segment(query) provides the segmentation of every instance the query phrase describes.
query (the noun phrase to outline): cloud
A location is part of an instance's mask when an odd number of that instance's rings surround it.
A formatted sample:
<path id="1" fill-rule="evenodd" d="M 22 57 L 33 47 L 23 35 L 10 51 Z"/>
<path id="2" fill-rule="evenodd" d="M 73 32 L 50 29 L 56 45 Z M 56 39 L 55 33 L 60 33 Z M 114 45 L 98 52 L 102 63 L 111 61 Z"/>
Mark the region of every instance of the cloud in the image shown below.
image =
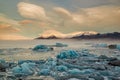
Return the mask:
<path id="1" fill-rule="evenodd" d="M 21 20 L 23 21 L 18 22 L 23 25 L 27 24 L 31 24 L 35 22 L 31 20 Z"/>
<path id="2" fill-rule="evenodd" d="M 6 34 L 8 35 L 4 34 L 2 35 L 0 35 L 0 40 L 22 40 L 31 39 L 31 38 L 23 36 L 16 34 L 12 35 L 14 34 Z"/>
<path id="3" fill-rule="evenodd" d="M 120 12 L 120 7 L 118 6 L 102 6 L 98 7 L 90 8 L 82 9 L 82 13 L 79 13 L 73 14 L 73 19 L 77 22 L 81 24 L 81 25 L 94 26 L 100 25 L 102 28 L 103 25 L 107 25 L 111 26 L 112 25 L 120 25 L 119 20 L 120 22 L 120 14 L 119 10 Z M 84 11 L 84 15 L 83 13 Z"/>
<path id="4" fill-rule="evenodd" d="M 52 21 L 57 21 L 59 22 L 54 25 L 58 26 L 54 29 L 58 30 L 68 32 L 66 31 L 71 32 L 76 30 L 78 31 L 83 30 L 87 31 L 91 30 L 89 31 L 94 30 L 100 32 L 104 32 L 108 31 L 106 32 L 115 31 L 120 31 L 117 29 L 120 29 L 119 25 L 120 26 L 119 20 L 120 22 L 120 6 L 97 6 L 99 7 L 83 8 L 78 8 L 78 11 L 74 12 L 71 12 L 71 13 L 67 10 L 63 8 L 53 8 L 56 12 L 54 13 L 61 17 L 63 19 L 59 19 L 59 17 Z M 68 17 L 72 17 L 70 18 L 68 20 Z"/>
<path id="5" fill-rule="evenodd" d="M 41 7 L 33 4 L 22 2 L 18 4 L 18 10 L 20 14 L 24 17 L 28 19 L 29 20 L 24 20 L 19 23 L 24 25 L 27 24 L 28 24 L 32 25 L 32 28 L 29 30 L 36 30 L 35 28 L 39 26 L 39 28 L 40 30 L 36 32 L 40 32 L 51 29 L 57 30 L 62 32 L 66 32 L 83 31 L 90 31 L 105 32 L 116 31 L 120 31 L 117 29 L 120 29 L 120 22 L 119 24 L 120 18 L 120 6 L 111 6 L 113 5 L 100 6 L 87 8 L 83 8 L 77 7 L 78 10 L 74 11 L 70 11 L 66 9 L 63 7 L 53 7 L 52 10 L 47 10 L 46 8 L 46 11 Z M 31 19 L 35 19 L 36 20 L 31 20 Z M 30 25 L 26 25 L 28 26 Z"/>
<path id="6" fill-rule="evenodd" d="M 63 18 L 67 19 L 71 19 L 72 17 L 71 13 L 67 10 L 63 8 L 59 7 L 54 7 L 53 9 L 56 13 L 58 15 Z"/>
<path id="7" fill-rule="evenodd" d="M 0 14 L 0 23 L 4 23 L 9 24 L 16 26 L 20 26 L 18 23 L 18 21 L 11 19 L 7 16 L 1 13 Z"/>
<path id="8" fill-rule="evenodd" d="M 23 2 L 20 2 L 18 5 L 18 11 L 20 14 L 22 16 L 26 18 L 28 18 L 40 20 L 46 20 L 47 18 L 45 11 L 43 7 L 32 4 Z"/>
<path id="9" fill-rule="evenodd" d="M 20 32 L 20 29 L 12 27 L 11 25 L 7 24 L 0 24 L 0 34 L 8 34 Z"/>
<path id="10" fill-rule="evenodd" d="M 0 14 L 0 34 L 8 34 L 17 33 L 21 31 L 18 27 L 20 26 L 17 21 L 16 21 L 12 19 L 11 19 L 5 15 L 1 13 Z"/>
<path id="11" fill-rule="evenodd" d="M 17 27 L 20 27 L 20 23 L 19 25 L 18 21 L 11 19 L 5 15 L 1 13 L 0 14 L 0 40 L 14 40 L 25 39 L 30 39 L 26 37 L 25 37 L 21 35 L 20 36 L 21 31 L 22 30 Z"/>

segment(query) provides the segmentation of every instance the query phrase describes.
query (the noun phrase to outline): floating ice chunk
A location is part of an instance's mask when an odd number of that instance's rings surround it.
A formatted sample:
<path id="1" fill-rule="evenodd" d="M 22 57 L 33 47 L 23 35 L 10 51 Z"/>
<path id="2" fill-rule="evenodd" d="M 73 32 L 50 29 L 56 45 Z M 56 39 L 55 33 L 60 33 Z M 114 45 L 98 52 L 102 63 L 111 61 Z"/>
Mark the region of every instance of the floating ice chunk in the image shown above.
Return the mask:
<path id="1" fill-rule="evenodd" d="M 0 63 L 5 63 L 5 60 L 4 59 L 0 59 Z"/>
<path id="2" fill-rule="evenodd" d="M 94 72 L 94 70 L 92 69 L 84 69 L 86 70 L 82 70 L 83 74 L 89 74 Z"/>
<path id="3" fill-rule="evenodd" d="M 96 44 L 92 46 L 94 47 L 107 47 L 107 44 L 103 43 L 99 44 Z"/>
<path id="4" fill-rule="evenodd" d="M 100 71 L 99 73 L 104 76 L 111 76 L 115 73 L 112 74 L 112 72 L 106 70 L 104 71 Z"/>
<path id="5" fill-rule="evenodd" d="M 45 64 L 52 67 L 55 66 L 56 66 L 57 62 L 55 61 L 47 61 Z"/>
<path id="6" fill-rule="evenodd" d="M 34 51 L 43 52 L 52 51 L 53 49 L 45 45 L 38 45 L 34 47 L 33 50 Z"/>
<path id="7" fill-rule="evenodd" d="M 37 65 L 36 64 L 32 62 L 29 62 L 28 65 L 33 68 Z"/>
<path id="8" fill-rule="evenodd" d="M 59 52 L 61 53 L 57 55 L 57 58 L 60 59 L 73 59 L 78 57 L 79 55 L 76 51 L 72 50 L 66 50 L 61 52 Z"/>
<path id="9" fill-rule="evenodd" d="M 116 47 L 119 51 L 120 49 L 120 45 L 117 45 Z"/>
<path id="10" fill-rule="evenodd" d="M 66 66 L 62 65 L 59 66 L 57 66 L 55 67 L 57 71 L 61 71 L 61 72 L 69 70 L 68 69 Z"/>
<path id="11" fill-rule="evenodd" d="M 101 55 L 97 58 L 100 59 L 107 59 L 109 58 L 105 55 Z"/>
<path id="12" fill-rule="evenodd" d="M 92 69 L 88 69 L 80 70 L 76 68 L 76 69 L 69 70 L 68 73 L 72 75 L 78 75 L 82 74 L 83 75 L 93 73 L 95 71 Z"/>
<path id="13" fill-rule="evenodd" d="M 30 64 L 26 63 L 22 63 L 24 64 L 21 64 L 22 71 L 24 74 L 29 75 L 33 74 L 33 72 L 30 68 L 32 67 L 28 65 Z"/>
<path id="14" fill-rule="evenodd" d="M 50 74 L 50 70 L 48 69 L 41 69 L 39 73 L 38 71 L 38 75 L 40 75 L 49 76 Z"/>
<path id="15" fill-rule="evenodd" d="M 71 69 L 73 70 L 68 70 L 68 73 L 72 75 L 77 75 L 81 74 L 81 71 L 78 69 Z"/>
<path id="16" fill-rule="evenodd" d="M 79 80 L 81 79 L 73 78 L 71 78 L 69 79 L 67 80 Z"/>
<path id="17" fill-rule="evenodd" d="M 66 44 L 58 43 L 57 42 L 55 46 L 58 47 L 67 47 L 69 45 Z"/>
<path id="18" fill-rule="evenodd" d="M 22 68 L 19 66 L 17 66 L 13 68 L 12 71 L 14 73 L 22 73 Z"/>

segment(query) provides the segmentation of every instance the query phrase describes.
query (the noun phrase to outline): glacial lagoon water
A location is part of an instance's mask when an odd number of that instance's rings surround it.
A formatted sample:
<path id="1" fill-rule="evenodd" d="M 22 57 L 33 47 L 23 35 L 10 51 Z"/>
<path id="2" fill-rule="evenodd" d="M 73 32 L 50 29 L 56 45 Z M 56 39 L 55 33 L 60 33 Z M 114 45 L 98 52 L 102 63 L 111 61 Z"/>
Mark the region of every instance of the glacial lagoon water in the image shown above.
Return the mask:
<path id="1" fill-rule="evenodd" d="M 55 39 L 51 40 L 29 40 L 9 41 L 0 41 L 0 79 L 5 80 L 119 80 L 120 78 L 120 66 L 112 66 L 107 63 L 111 62 L 109 61 L 116 60 L 116 58 L 120 59 L 120 50 L 116 49 L 110 49 L 106 46 L 112 44 L 119 44 L 120 42 L 119 40 L 106 40 L 108 39 L 100 40 L 83 40 L 65 39 Z M 62 43 L 67 45 L 69 46 L 59 47 L 53 47 L 53 51 L 44 51 L 46 52 L 33 51 L 33 50 L 36 45 L 45 45 L 49 46 L 54 45 L 57 43 Z M 5 70 L 6 68 L 6 72 Z"/>
<path id="2" fill-rule="evenodd" d="M 93 40 L 83 40 L 67 39 L 46 39 L 42 40 L 12 40 L 14 41 L 10 40 L 1 40 L 0 43 L 0 50 L 1 50 L 0 54 L 0 58 L 2 58 L 6 60 L 12 60 L 29 59 L 45 59 L 49 57 L 53 57 L 57 54 L 62 50 L 70 50 L 68 49 L 76 50 L 85 49 L 89 49 L 91 53 L 99 55 L 103 55 L 104 54 L 108 56 L 114 56 L 119 57 L 120 53 L 120 51 L 115 49 L 110 49 L 102 47 L 92 47 L 92 45 L 99 44 L 120 44 L 120 40 L 111 40 L 105 39 L 101 40 L 103 39 Z M 54 51 L 46 52 L 41 52 L 37 53 L 32 51 L 31 49 L 37 45 L 53 45 L 57 43 L 63 43 L 68 45 L 68 47 L 62 47 L 54 48 Z"/>

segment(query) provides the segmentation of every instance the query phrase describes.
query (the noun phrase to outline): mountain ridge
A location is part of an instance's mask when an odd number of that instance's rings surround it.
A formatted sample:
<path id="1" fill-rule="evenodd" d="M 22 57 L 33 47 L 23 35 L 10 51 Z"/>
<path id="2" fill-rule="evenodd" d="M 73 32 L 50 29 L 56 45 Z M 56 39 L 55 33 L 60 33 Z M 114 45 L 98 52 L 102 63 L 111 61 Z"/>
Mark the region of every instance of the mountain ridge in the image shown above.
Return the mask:
<path id="1" fill-rule="evenodd" d="M 50 30 L 46 31 L 39 35 L 41 36 L 38 37 L 34 39 L 68 39 L 72 38 L 76 36 L 85 35 L 94 35 L 99 34 L 97 32 L 93 31 L 85 31 L 75 32 L 64 34 L 54 30 Z"/>

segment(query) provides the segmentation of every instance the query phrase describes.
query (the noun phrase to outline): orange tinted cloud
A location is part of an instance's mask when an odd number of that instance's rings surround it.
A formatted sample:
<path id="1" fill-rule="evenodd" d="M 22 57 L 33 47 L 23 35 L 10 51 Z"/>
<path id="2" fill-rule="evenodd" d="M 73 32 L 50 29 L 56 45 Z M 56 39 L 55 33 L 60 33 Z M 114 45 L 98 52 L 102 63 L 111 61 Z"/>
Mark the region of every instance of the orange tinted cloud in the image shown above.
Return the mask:
<path id="1" fill-rule="evenodd" d="M 20 29 L 12 27 L 11 25 L 7 24 L 0 24 L 0 34 L 8 34 L 13 33 L 20 32 Z"/>
<path id="2" fill-rule="evenodd" d="M 31 20 L 23 20 L 18 23 L 25 25 L 23 24 L 28 24 L 35 23 Z"/>
<path id="3" fill-rule="evenodd" d="M 32 38 L 25 37 L 20 35 L 14 34 L 16 35 L 0 35 L 0 40 L 23 40 L 30 39 Z"/>
<path id="4" fill-rule="evenodd" d="M 28 18 L 40 20 L 46 20 L 47 16 L 46 18 L 46 14 L 45 11 L 43 7 L 32 4 L 23 2 L 20 2 L 18 5 L 18 11 L 20 14 L 22 16 L 26 18 Z"/>

